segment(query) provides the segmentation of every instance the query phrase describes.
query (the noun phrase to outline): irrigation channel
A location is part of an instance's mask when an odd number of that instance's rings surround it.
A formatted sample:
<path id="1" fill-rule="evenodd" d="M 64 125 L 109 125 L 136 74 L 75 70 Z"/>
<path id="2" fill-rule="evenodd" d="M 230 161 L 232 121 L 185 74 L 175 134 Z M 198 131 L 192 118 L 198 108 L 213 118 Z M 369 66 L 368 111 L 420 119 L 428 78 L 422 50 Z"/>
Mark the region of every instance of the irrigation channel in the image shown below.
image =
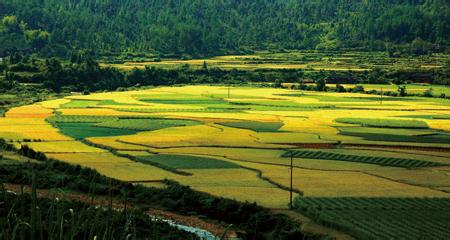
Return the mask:
<path id="1" fill-rule="evenodd" d="M 224 239 L 220 236 L 216 236 L 207 230 L 196 227 L 193 227 L 177 223 L 171 220 L 155 216 L 151 216 L 152 221 L 159 221 L 164 222 L 174 227 L 184 231 L 192 233 L 199 237 L 200 239 L 205 240 L 220 240 Z M 231 238 L 229 237 L 225 239 L 231 240 L 239 240 L 239 238 Z"/>
<path id="2" fill-rule="evenodd" d="M 199 237 L 200 239 L 205 240 L 219 240 L 223 239 L 219 236 L 216 236 L 212 233 L 206 230 L 196 227 L 189 226 L 174 222 L 173 220 L 167 219 L 162 218 L 157 216 L 150 216 L 152 220 L 153 221 L 157 221 L 164 222 L 178 229 L 182 230 L 186 232 L 192 233 Z"/>

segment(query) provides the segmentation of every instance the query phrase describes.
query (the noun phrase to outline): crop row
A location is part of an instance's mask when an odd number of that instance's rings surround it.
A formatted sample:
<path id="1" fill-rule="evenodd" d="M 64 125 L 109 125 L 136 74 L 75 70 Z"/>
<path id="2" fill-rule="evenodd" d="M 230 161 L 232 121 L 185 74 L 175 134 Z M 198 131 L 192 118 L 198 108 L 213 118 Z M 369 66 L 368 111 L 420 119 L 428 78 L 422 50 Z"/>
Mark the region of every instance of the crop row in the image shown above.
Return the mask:
<path id="1" fill-rule="evenodd" d="M 446 209 L 450 209 L 450 198 L 400 198 L 391 198 L 355 197 L 328 198 L 324 197 L 309 197 L 307 198 L 302 198 L 300 203 L 302 207 L 307 207 L 308 209 L 329 210 L 368 210 L 373 209 L 382 210 L 415 210 L 438 209 L 444 210 Z"/>
<path id="2" fill-rule="evenodd" d="M 139 131 L 151 131 L 160 129 L 173 127 L 190 126 L 201 124 L 199 122 L 190 120 L 174 119 L 167 119 L 159 118 L 161 119 L 153 118 L 148 118 L 146 119 L 121 119 L 109 121 L 98 123 L 94 126 L 121 129 L 125 129 Z"/>
<path id="3" fill-rule="evenodd" d="M 307 198 L 296 198 L 295 203 L 297 210 L 320 222 L 325 225 L 343 230 L 358 238 L 367 239 L 449 239 L 450 235 L 450 230 L 447 225 L 450 221 L 450 215 L 446 214 L 450 211 L 450 198 L 342 198 Z"/>
<path id="4" fill-rule="evenodd" d="M 46 120 L 52 123 L 97 123 L 101 122 L 118 120 L 118 117 L 108 116 L 100 116 L 80 115 L 55 115 L 48 118 Z"/>
<path id="5" fill-rule="evenodd" d="M 334 160 L 339 161 L 358 162 L 362 163 L 375 164 L 383 166 L 388 166 L 410 168 L 426 167 L 435 166 L 441 166 L 444 164 L 422 160 L 397 158 L 383 157 L 365 156 L 351 155 L 336 153 L 317 151 L 298 150 L 294 151 L 285 152 L 281 157 L 289 157 L 311 159 Z"/>
<path id="6" fill-rule="evenodd" d="M 394 128 L 405 128 L 424 129 L 429 128 L 428 124 L 426 122 L 418 120 L 407 120 L 395 119 L 363 118 L 338 118 L 334 120 L 339 123 L 353 124 L 357 124 L 366 127 L 371 127 Z"/>

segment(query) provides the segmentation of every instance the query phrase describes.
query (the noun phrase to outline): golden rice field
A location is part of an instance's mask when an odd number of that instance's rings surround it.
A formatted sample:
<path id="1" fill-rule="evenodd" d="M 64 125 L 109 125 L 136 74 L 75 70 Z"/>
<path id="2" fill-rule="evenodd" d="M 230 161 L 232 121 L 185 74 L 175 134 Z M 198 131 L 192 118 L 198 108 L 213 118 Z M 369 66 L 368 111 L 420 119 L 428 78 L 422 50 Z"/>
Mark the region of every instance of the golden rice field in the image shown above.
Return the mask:
<path id="1" fill-rule="evenodd" d="M 105 175 L 125 181 L 139 182 L 149 186 L 161 187 L 161 181 L 165 179 L 174 180 L 200 191 L 237 200 L 254 202 L 271 208 L 286 208 L 289 201 L 290 165 L 289 151 L 313 151 L 321 154 L 293 158 L 293 187 L 307 196 L 328 197 L 450 197 L 450 100 L 414 97 L 402 98 L 385 98 L 382 104 L 374 96 L 356 93 L 328 93 L 281 89 L 245 87 L 232 87 L 228 97 L 228 87 L 216 86 L 185 86 L 181 87 L 164 87 L 123 92 L 98 93 L 87 95 L 77 95 L 10 109 L 0 121 L 0 137 L 11 141 L 17 146 L 26 145 L 55 159 L 95 169 Z M 410 167 L 398 164 L 403 161 L 410 162 L 416 161 L 428 163 L 422 167 Z M 217 58 L 217 63 L 224 61 L 235 61 L 234 58 Z M 234 164 L 230 168 L 216 162 Z M 200 165 L 194 161 L 202 161 Z"/>

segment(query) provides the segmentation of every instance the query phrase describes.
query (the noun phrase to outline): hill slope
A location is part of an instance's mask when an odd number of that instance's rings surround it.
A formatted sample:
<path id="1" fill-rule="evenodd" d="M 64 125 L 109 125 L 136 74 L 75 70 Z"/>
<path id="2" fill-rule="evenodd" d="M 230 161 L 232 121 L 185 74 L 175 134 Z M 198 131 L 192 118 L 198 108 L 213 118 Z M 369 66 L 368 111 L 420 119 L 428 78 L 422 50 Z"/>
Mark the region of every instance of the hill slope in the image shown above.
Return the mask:
<path id="1" fill-rule="evenodd" d="M 251 49 L 283 48 L 322 49 L 363 48 L 367 50 L 382 49 L 407 45 L 412 43 L 420 51 L 427 49 L 441 50 L 450 43 L 450 8 L 447 0 L 378 0 L 374 1 L 358 0 L 354 1 L 340 0 L 220 0 L 166 0 L 99 0 L 85 1 L 63 0 L 3 0 L 0 4 L 0 17 L 17 15 L 18 24 L 22 21 L 27 24 L 27 31 L 39 29 L 51 35 L 39 38 L 39 34 L 20 34 L 21 27 L 0 25 L 0 41 L 18 42 L 16 38 L 20 38 L 20 46 L 0 46 L 0 53 L 16 48 L 39 50 L 45 49 L 46 54 L 66 55 L 70 49 L 88 49 L 105 52 L 140 51 L 153 51 L 180 54 L 212 54 L 241 51 Z"/>

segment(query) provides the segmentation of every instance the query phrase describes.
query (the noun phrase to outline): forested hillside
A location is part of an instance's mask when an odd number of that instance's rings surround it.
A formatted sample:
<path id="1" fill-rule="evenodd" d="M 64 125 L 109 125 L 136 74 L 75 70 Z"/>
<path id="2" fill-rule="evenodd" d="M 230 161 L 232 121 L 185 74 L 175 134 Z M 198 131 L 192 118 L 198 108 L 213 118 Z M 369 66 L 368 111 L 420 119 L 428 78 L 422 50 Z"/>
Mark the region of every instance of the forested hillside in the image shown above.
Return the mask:
<path id="1" fill-rule="evenodd" d="M 139 0 L 1 0 L 0 5 L 0 16 L 3 20 L 0 25 L 0 55 L 16 50 L 38 51 L 46 55 L 68 56 L 73 49 L 89 49 L 98 53 L 137 52 L 147 52 L 151 51 L 174 54 L 214 54 L 240 52 L 257 49 L 352 49 L 375 50 L 408 49 L 417 53 L 425 53 L 429 51 L 443 51 L 450 43 L 450 8 L 447 0 L 354 0 L 213 0 Z"/>

